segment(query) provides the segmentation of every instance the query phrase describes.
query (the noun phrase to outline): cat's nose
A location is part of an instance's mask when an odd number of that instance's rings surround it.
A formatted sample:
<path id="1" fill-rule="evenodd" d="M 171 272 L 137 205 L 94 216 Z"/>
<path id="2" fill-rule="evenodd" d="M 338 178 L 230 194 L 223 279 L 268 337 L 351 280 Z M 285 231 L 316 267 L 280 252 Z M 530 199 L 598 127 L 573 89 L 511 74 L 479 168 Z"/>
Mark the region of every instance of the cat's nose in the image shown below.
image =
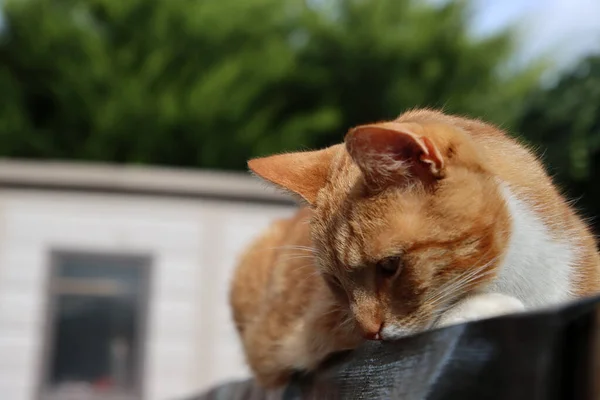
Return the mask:
<path id="1" fill-rule="evenodd" d="M 381 340 L 381 331 L 383 327 L 382 323 L 378 324 L 375 324 L 368 329 L 364 329 L 363 332 L 363 337 L 368 340 Z"/>
<path id="2" fill-rule="evenodd" d="M 370 332 L 364 334 L 365 339 L 369 340 L 373 340 L 377 341 L 382 339 L 381 338 L 379 332 Z"/>

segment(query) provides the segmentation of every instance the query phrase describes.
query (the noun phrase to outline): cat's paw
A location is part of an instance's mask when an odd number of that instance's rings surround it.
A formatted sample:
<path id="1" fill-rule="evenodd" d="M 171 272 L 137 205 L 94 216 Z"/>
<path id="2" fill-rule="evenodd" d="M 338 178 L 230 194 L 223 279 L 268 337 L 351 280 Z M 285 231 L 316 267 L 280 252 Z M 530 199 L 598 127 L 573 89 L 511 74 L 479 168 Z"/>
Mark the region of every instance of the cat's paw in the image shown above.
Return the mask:
<path id="1" fill-rule="evenodd" d="M 519 300 L 513 297 L 497 293 L 484 293 L 472 296 L 458 303 L 453 307 L 444 313 L 436 325 L 436 327 L 441 327 L 463 323 L 475 320 L 483 319 L 513 313 L 521 312 L 525 310 L 523 303 Z"/>

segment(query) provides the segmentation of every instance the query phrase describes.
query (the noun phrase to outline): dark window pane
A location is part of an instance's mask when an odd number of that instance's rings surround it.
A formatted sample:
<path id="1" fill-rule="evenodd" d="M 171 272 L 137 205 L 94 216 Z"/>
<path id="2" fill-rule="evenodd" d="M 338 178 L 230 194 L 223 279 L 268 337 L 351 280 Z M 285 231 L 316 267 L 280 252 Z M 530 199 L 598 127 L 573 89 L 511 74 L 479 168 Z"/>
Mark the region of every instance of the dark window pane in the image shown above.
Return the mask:
<path id="1" fill-rule="evenodd" d="M 137 259 L 120 259 L 108 257 L 87 257 L 79 255 L 59 257 L 54 279 L 54 311 L 52 320 L 53 338 L 50 348 L 50 357 L 46 382 L 49 389 L 56 394 L 84 387 L 87 392 L 111 394 L 139 393 L 140 386 L 141 334 L 143 303 L 143 291 L 146 286 L 147 267 Z"/>
<path id="2" fill-rule="evenodd" d="M 51 381 L 53 385 L 66 382 L 87 382 L 100 389 L 118 388 L 129 389 L 133 388 L 134 349 L 132 345 L 137 337 L 137 321 L 134 303 L 129 299 L 64 295 L 58 300 L 54 354 L 51 369 Z"/>

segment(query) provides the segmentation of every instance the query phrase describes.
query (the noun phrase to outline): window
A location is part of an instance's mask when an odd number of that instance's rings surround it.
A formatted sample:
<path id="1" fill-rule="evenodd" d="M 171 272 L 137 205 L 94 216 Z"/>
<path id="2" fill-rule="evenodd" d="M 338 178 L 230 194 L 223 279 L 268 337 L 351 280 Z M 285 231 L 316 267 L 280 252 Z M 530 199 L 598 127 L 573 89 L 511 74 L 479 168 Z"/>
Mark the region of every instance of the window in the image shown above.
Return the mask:
<path id="1" fill-rule="evenodd" d="M 149 269 L 149 260 L 144 257 L 125 257 L 117 256 L 56 253 L 53 257 L 53 264 L 50 288 L 50 308 L 47 334 L 46 355 L 41 398 L 45 400 L 66 400 L 71 398 L 79 400 L 106 399 L 132 400 L 141 398 L 143 355 L 143 334 L 145 322 Z"/>

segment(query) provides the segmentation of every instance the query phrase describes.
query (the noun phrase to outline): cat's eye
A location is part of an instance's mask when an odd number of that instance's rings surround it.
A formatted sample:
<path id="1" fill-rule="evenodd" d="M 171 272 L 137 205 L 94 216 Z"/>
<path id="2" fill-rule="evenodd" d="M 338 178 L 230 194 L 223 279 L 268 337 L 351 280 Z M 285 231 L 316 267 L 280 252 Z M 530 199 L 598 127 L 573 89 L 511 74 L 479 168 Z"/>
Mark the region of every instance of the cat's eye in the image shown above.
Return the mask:
<path id="1" fill-rule="evenodd" d="M 402 261 L 401 257 L 397 256 L 392 256 L 383 259 L 376 263 L 377 273 L 384 277 L 389 278 L 394 277 L 401 270 L 402 266 Z"/>

